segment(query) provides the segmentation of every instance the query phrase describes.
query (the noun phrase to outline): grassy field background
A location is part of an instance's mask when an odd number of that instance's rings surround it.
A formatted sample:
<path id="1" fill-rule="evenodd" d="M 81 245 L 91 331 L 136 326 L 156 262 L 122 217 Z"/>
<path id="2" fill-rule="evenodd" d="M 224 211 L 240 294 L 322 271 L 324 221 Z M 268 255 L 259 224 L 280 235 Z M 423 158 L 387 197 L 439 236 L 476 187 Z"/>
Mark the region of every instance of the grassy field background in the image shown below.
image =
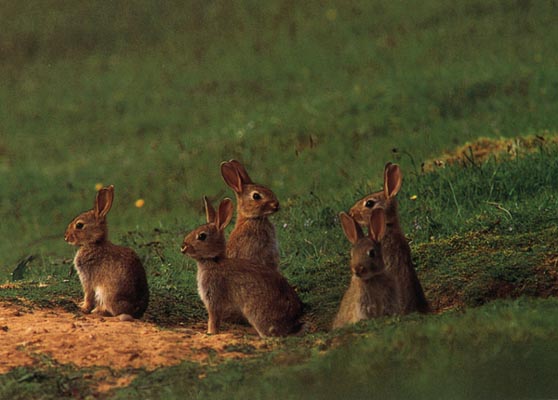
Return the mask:
<path id="1" fill-rule="evenodd" d="M 254 179 L 273 188 L 284 205 L 275 218 L 282 254 L 282 270 L 299 292 L 318 332 L 309 339 L 286 339 L 283 349 L 289 361 L 273 369 L 269 359 L 217 368 L 204 383 L 196 380 L 199 366 L 186 364 L 144 378 L 167 387 L 160 398 L 194 397 L 251 382 L 237 396 L 271 397 L 280 384 L 284 398 L 295 398 L 306 377 L 336 399 L 329 376 L 344 376 L 352 399 L 374 390 L 372 385 L 406 370 L 407 384 L 381 394 L 406 397 L 418 386 L 425 397 L 481 379 L 482 373 L 524 360 L 542 374 L 530 376 L 528 388 L 541 385 L 551 359 L 541 362 L 554 339 L 552 300 L 495 303 L 469 312 L 423 318 L 413 317 L 366 323 L 342 333 L 325 333 L 348 281 L 347 245 L 335 218 L 361 195 L 380 187 L 384 162 L 400 162 L 406 177 L 400 199 L 402 216 L 428 297 L 438 310 L 475 307 L 497 298 L 556 295 L 557 149 L 548 141 L 558 131 L 558 26 L 556 1 L 466 1 L 455 3 L 433 0 L 414 3 L 399 1 L 237 1 L 190 1 L 74 2 L 33 0 L 1 3 L 0 81 L 0 282 L 18 278 L 25 284 L 17 289 L 0 289 L 0 297 L 12 301 L 21 296 L 42 306 L 73 304 L 80 296 L 79 282 L 68 274 L 75 249 L 62 241 L 66 224 L 78 213 L 92 207 L 96 183 L 116 185 L 116 197 L 109 224 L 112 240 L 135 248 L 144 261 L 154 296 L 146 319 L 164 326 L 206 318 L 195 290 L 195 264 L 178 253 L 183 234 L 203 221 L 201 196 L 217 199 L 233 195 L 220 178 L 218 163 L 234 157 L 243 161 Z M 478 137 L 514 137 L 540 135 L 534 154 L 519 146 L 520 157 L 483 161 L 471 157 L 461 165 L 423 174 L 421 164 Z M 47 385 L 85 372 L 68 370 L 42 371 L 43 381 L 28 380 L 27 390 L 54 397 L 65 395 L 63 391 L 45 392 Z M 438 378 L 454 359 L 472 375 L 435 389 Z M 140 382 L 116 396 L 157 395 Z M 477 343 L 487 356 L 480 364 L 469 358 L 467 350 Z M 0 379 L 9 388 L 30 371 L 15 371 Z M 460 391 L 464 398 L 483 398 L 479 392 Z M 20 260 L 35 257 L 13 274 Z M 361 337 L 354 349 L 351 340 L 336 337 Z M 423 369 L 440 361 L 429 376 Z M 348 344 L 327 352 L 339 340 Z M 491 335 L 501 321 L 512 321 Z M 141 209 L 133 205 L 140 198 L 146 201 Z M 261 384 L 252 382 L 266 370 Z M 409 343 L 421 342 L 414 353 Z M 515 326 L 526 326 L 514 337 Z M 487 390 L 493 382 L 483 379 Z"/>

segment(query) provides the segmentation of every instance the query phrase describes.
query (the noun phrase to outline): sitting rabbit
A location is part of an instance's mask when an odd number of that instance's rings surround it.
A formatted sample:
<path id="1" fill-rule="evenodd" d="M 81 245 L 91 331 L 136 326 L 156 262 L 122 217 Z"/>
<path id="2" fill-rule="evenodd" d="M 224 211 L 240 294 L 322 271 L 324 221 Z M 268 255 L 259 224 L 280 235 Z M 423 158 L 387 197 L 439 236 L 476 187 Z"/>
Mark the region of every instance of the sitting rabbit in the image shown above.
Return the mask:
<path id="1" fill-rule="evenodd" d="M 399 314 L 405 314 L 417 311 L 423 313 L 429 312 L 430 308 L 412 262 L 410 247 L 402 230 L 398 213 L 398 206 L 396 196 L 401 187 L 402 181 L 401 170 L 397 164 L 387 163 L 384 170 L 384 187 L 382 191 L 373 193 L 357 201 L 351 209 L 350 213 L 360 225 L 366 225 L 367 221 L 374 209 L 379 208 L 385 209 L 386 221 L 386 230 L 385 237 L 382 243 L 382 251 L 387 270 L 397 284 Z"/>
<path id="2" fill-rule="evenodd" d="M 108 316 L 117 316 L 122 320 L 132 320 L 143 315 L 148 305 L 149 295 L 146 273 L 138 256 L 132 249 L 112 244 L 108 239 L 108 232 L 106 216 L 112 206 L 115 188 L 111 185 L 98 191 L 93 209 L 77 216 L 68 226 L 65 233 L 65 241 L 79 247 L 74 260 L 74 264 L 79 276 L 84 293 L 84 299 L 80 309 L 86 313 L 94 312 Z"/>
<path id="3" fill-rule="evenodd" d="M 333 324 L 333 328 L 338 328 L 347 324 L 355 323 L 361 320 L 394 314 L 397 309 L 397 301 L 394 281 L 387 273 L 383 258 L 381 242 L 385 233 L 385 217 L 384 210 L 376 207 L 371 214 L 369 222 L 369 235 L 365 236 L 359 225 L 352 217 L 345 213 L 340 213 L 340 219 L 344 233 L 352 245 L 350 265 L 352 274 L 350 285 L 343 297 L 339 310 Z"/>
<path id="4" fill-rule="evenodd" d="M 198 268 L 197 276 L 198 292 L 208 312 L 208 334 L 215 334 L 219 332 L 221 323 L 225 316 L 238 313 L 242 315 L 261 337 L 272 336 L 282 336 L 297 333 L 303 325 L 298 321 L 302 314 L 302 304 L 296 293 L 286 280 L 276 269 L 266 268 L 255 261 L 227 257 L 224 230 L 231 220 L 233 212 L 233 202 L 229 199 L 224 199 L 216 212 L 206 199 L 205 201 L 207 224 L 203 225 L 186 235 L 180 251 L 196 260 Z"/>

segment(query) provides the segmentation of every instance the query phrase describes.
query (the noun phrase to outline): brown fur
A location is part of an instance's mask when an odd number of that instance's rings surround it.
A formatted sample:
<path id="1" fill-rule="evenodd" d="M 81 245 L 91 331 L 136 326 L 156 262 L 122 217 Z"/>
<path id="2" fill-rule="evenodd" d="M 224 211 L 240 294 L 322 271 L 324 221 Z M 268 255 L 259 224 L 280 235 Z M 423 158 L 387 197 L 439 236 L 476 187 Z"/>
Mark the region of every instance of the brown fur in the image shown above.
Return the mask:
<path id="1" fill-rule="evenodd" d="M 207 211 L 208 223 L 194 230 L 185 237 L 181 251 L 197 261 L 198 269 L 197 278 L 199 294 L 208 312 L 208 334 L 215 334 L 219 332 L 221 323 L 226 316 L 237 313 L 242 315 L 256 330 L 260 336 L 283 336 L 296 333 L 302 328 L 299 319 L 302 313 L 302 305 L 296 293 L 283 276 L 275 270 L 247 260 L 227 257 L 224 234 L 224 230 L 232 218 L 233 208 L 231 199 L 226 199 L 221 202 L 218 213 Z M 211 206 L 206 201 L 206 211 Z"/>
<path id="2" fill-rule="evenodd" d="M 149 295 L 146 274 L 140 260 L 137 255 L 132 249 L 112 244 L 108 239 L 106 216 L 112 205 L 114 193 L 113 185 L 100 190 L 97 194 L 94 209 L 81 214 L 68 225 L 65 235 L 65 240 L 72 245 L 80 246 L 73 261 L 84 292 L 84 298 L 81 308 L 83 312 L 88 313 L 93 312 L 109 316 L 119 316 L 120 320 L 129 320 L 142 317 L 148 305 Z"/>
<path id="3" fill-rule="evenodd" d="M 396 312 L 396 289 L 392 278 L 386 273 L 386 269 L 382 255 L 382 249 L 381 242 L 384 236 L 385 228 L 385 217 L 383 209 L 377 208 L 371 215 L 369 226 L 369 235 L 365 236 L 356 221 L 345 213 L 340 213 L 340 218 L 344 232 L 347 237 L 352 244 L 350 265 L 352 274 L 350 285 L 343 298 L 333 324 L 333 329 L 362 320 L 393 314 Z"/>
<path id="4" fill-rule="evenodd" d="M 398 300 L 398 313 L 405 314 L 417 311 L 423 313 L 429 312 L 429 306 L 412 262 L 410 247 L 403 232 L 399 221 L 398 208 L 396 196 L 401 187 L 402 179 L 400 168 L 397 164 L 387 163 L 384 170 L 384 189 L 366 196 L 356 202 L 349 212 L 359 224 L 364 225 L 374 209 L 379 208 L 385 208 L 387 226 L 385 238 L 382 242 L 382 249 L 387 270 L 397 284 Z"/>
<path id="5" fill-rule="evenodd" d="M 234 190 L 237 202 L 237 217 L 235 226 L 230 235 L 227 245 L 227 257 L 238 258 L 250 260 L 260 265 L 277 270 L 279 266 L 279 248 L 274 225 L 269 221 L 268 216 L 279 210 L 279 203 L 274 193 L 269 189 L 252 181 L 242 164 L 235 160 L 221 163 L 221 173 L 226 184 Z M 260 197 L 255 199 L 255 195 Z"/>

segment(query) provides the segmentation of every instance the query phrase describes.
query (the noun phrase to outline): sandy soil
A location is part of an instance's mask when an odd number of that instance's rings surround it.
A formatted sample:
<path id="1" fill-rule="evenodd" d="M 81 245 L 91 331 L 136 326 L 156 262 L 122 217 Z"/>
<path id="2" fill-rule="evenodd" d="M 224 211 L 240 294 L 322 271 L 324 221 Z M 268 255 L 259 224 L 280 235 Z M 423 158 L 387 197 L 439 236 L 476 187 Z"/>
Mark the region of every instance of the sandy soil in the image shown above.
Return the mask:
<path id="1" fill-rule="evenodd" d="M 163 329 L 153 324 L 141 321 L 121 322 L 114 318 L 105 318 L 94 315 L 75 315 L 60 309 L 42 309 L 30 310 L 12 305 L 0 304 L 0 375 L 18 366 L 31 366 L 41 362 L 40 355 L 46 355 L 60 364 L 72 364 L 78 367 L 108 367 L 100 370 L 90 378 L 97 383 L 99 391 L 104 391 L 116 386 L 126 386 L 134 377 L 133 373 L 115 378 L 109 371 L 138 368 L 152 370 L 159 367 L 175 365 L 185 360 L 200 362 L 216 362 L 230 358 L 242 358 L 252 356 L 267 349 L 268 343 L 260 339 L 251 328 L 232 327 L 222 334 L 209 336 L 205 334 L 206 324 L 200 324 L 186 328 L 180 327 Z M 251 350 L 247 352 L 234 351 L 242 348 Z"/>

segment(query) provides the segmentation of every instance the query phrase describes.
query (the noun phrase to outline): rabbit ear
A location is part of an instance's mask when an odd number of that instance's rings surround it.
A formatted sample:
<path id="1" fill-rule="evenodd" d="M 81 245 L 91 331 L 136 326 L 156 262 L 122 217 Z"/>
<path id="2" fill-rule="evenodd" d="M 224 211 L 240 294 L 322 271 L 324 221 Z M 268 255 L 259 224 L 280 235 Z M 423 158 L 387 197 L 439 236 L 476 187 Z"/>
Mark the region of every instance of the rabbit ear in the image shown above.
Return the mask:
<path id="1" fill-rule="evenodd" d="M 402 181 L 402 177 L 400 168 L 397 164 L 393 164 L 390 162 L 388 162 L 385 167 L 384 172 L 384 192 L 386 199 L 389 198 L 395 197 L 399 191 L 401 187 Z"/>
<path id="2" fill-rule="evenodd" d="M 97 193 L 94 209 L 96 220 L 104 219 L 110 210 L 113 202 L 114 194 L 114 186 L 110 184 L 110 186 L 100 189 Z"/>
<path id="3" fill-rule="evenodd" d="M 379 242 L 383 239 L 385 232 L 386 227 L 385 218 L 385 212 L 383 208 L 374 208 L 372 211 L 369 224 L 369 235 L 372 240 Z"/>
<path id="4" fill-rule="evenodd" d="M 344 212 L 341 212 L 339 215 L 340 221 L 345 235 L 351 244 L 355 244 L 360 238 L 364 237 L 362 230 L 353 218 Z"/>
<path id="5" fill-rule="evenodd" d="M 232 218 L 233 212 L 233 204 L 231 199 L 226 198 L 220 203 L 217 218 L 216 216 L 215 224 L 220 231 L 224 230 L 230 222 Z"/>
<path id="6" fill-rule="evenodd" d="M 215 222 L 216 217 L 216 213 L 214 208 L 206 196 L 204 196 L 203 199 L 206 213 L 206 217 L 207 223 L 210 223 Z"/>
<path id="7" fill-rule="evenodd" d="M 230 162 L 221 162 L 221 173 L 224 180 L 226 184 L 230 187 L 237 193 L 242 193 L 242 180 L 238 171 L 234 165 Z"/>
<path id="8" fill-rule="evenodd" d="M 238 161 L 233 159 L 229 161 L 230 165 L 231 163 L 237 171 L 240 177 L 243 184 L 253 184 L 253 182 L 247 172 L 243 165 Z"/>

